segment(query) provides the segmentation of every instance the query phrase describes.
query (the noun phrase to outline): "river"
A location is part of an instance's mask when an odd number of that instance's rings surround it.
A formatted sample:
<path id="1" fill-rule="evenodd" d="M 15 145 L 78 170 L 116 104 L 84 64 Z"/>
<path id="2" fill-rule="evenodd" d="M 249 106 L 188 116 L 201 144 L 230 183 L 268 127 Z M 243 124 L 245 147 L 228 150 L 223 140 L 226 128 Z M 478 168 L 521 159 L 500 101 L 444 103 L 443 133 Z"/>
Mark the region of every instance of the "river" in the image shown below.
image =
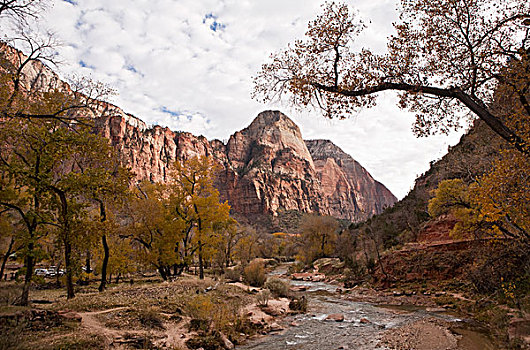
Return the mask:
<path id="1" fill-rule="evenodd" d="M 446 322 L 462 324 L 462 320 L 457 317 L 443 313 L 428 312 L 424 309 L 412 307 L 401 307 L 395 308 L 383 307 L 367 303 L 350 301 L 340 294 L 336 292 L 337 286 L 321 282 L 292 281 L 286 280 L 293 286 L 306 286 L 309 300 L 309 308 L 307 313 L 287 316 L 282 323 L 287 327 L 283 331 L 253 340 L 237 349 L 271 350 L 276 349 L 292 350 L 297 349 L 316 349 L 320 350 L 335 349 L 389 349 L 380 343 L 384 333 L 391 329 L 399 329 L 420 320 L 437 319 Z M 456 348 L 468 350 L 495 349 L 482 334 L 465 329 L 462 334 Z M 325 319 L 331 314 L 340 314 L 344 316 L 342 323 Z M 270 274 L 279 276 L 285 272 L 285 266 L 281 266 Z"/>

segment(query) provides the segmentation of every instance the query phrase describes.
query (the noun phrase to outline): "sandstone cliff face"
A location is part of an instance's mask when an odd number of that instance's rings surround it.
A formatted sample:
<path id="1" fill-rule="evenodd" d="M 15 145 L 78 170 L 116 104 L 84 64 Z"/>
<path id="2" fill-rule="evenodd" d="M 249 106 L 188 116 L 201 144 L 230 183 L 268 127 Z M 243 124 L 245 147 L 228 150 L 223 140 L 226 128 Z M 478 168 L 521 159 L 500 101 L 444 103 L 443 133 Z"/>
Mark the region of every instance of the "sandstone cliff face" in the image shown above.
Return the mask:
<path id="1" fill-rule="evenodd" d="M 365 220 L 375 214 L 382 212 L 384 208 L 392 206 L 397 200 L 393 194 L 382 184 L 374 180 L 370 174 L 355 160 L 330 141 L 326 140 L 310 140 L 306 143 L 313 159 L 318 178 L 321 183 L 321 192 L 327 200 L 327 206 L 332 216 L 346 218 L 354 222 Z"/>
<path id="2" fill-rule="evenodd" d="M 215 183 L 223 200 L 228 200 L 234 213 L 247 216 L 266 214 L 276 215 L 283 210 L 295 210 L 303 212 L 315 212 L 355 221 L 360 221 L 382 211 L 385 206 L 392 205 L 396 199 L 384 186 L 374 180 L 366 170 L 331 142 L 319 140 L 305 142 L 297 125 L 285 115 L 277 111 L 261 112 L 248 127 L 232 135 L 226 145 L 218 140 L 208 141 L 204 136 L 196 136 L 186 132 L 175 132 L 160 126 L 149 127 L 141 120 L 106 102 L 100 102 L 96 116 L 86 109 L 78 112 L 95 118 L 96 129 L 108 139 L 121 155 L 124 163 L 134 172 L 137 181 L 146 180 L 161 182 L 166 181 L 169 167 L 172 162 L 197 156 L 213 156 L 222 166 Z M 56 88 L 65 91 L 71 91 L 70 86 L 61 80 L 50 68 L 38 61 L 33 61 L 23 70 L 23 81 L 27 89 L 45 90 Z M 0 42 L 0 51 L 4 58 L 0 69 L 10 69 L 3 64 L 16 64 L 20 52 Z"/>
<path id="3" fill-rule="evenodd" d="M 97 126 L 118 150 L 126 163 L 136 175 L 136 180 L 165 181 L 169 164 L 178 159 L 188 159 L 198 155 L 212 156 L 223 166 L 215 183 L 224 200 L 228 200 L 234 212 L 242 215 L 269 214 L 275 215 L 281 210 L 295 210 L 305 212 L 315 212 L 355 221 L 364 220 L 382 211 L 384 207 L 391 206 L 396 200 L 389 190 L 373 179 L 367 171 L 352 158 L 332 143 L 324 140 L 304 141 L 297 125 L 285 115 L 277 111 L 261 112 L 248 127 L 232 135 L 226 145 L 218 140 L 209 141 L 202 136 L 198 137 L 186 132 L 175 133 L 168 129 L 157 126 L 148 129 L 142 121 L 117 111 L 112 117 L 97 118 Z"/>

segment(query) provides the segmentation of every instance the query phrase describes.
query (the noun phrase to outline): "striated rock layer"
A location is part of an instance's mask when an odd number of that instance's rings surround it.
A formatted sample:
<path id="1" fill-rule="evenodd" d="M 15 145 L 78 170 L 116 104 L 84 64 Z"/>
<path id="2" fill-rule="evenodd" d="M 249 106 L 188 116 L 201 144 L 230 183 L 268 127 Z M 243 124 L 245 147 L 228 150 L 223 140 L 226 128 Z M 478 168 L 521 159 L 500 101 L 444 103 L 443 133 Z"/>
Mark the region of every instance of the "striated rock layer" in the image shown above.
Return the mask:
<path id="1" fill-rule="evenodd" d="M 391 205 L 397 200 L 388 189 L 373 179 L 365 169 L 331 142 L 322 140 L 304 141 L 297 125 L 285 115 L 277 111 L 261 112 L 248 127 L 232 135 L 226 145 L 218 140 L 209 141 L 204 136 L 196 136 L 186 132 L 175 132 L 160 126 L 149 127 L 141 120 L 106 102 L 99 102 L 97 114 L 85 110 L 78 112 L 95 118 L 97 128 L 121 154 L 123 161 L 135 174 L 137 180 L 166 181 L 168 166 L 177 159 L 187 159 L 200 155 L 213 156 L 222 166 L 215 184 L 222 198 L 230 203 L 233 213 L 249 217 L 253 215 L 268 214 L 276 215 L 282 211 L 294 210 L 304 212 L 314 212 L 354 221 L 360 221 L 381 212 L 384 207 Z M 23 69 L 23 83 L 26 89 L 44 90 L 55 89 L 72 92 L 69 85 L 61 80 L 50 68 L 38 61 L 32 61 Z M 15 65 L 24 57 L 20 51 L 0 42 L 0 70 L 7 69 L 10 64 Z"/>
<path id="2" fill-rule="evenodd" d="M 314 163 L 321 185 L 321 192 L 327 200 L 327 206 L 331 214 L 336 217 L 345 218 L 355 222 L 365 220 L 375 214 L 381 213 L 385 207 L 390 207 L 397 201 L 396 197 L 382 184 L 374 179 L 358 162 L 329 140 L 310 140 L 306 142 Z"/>

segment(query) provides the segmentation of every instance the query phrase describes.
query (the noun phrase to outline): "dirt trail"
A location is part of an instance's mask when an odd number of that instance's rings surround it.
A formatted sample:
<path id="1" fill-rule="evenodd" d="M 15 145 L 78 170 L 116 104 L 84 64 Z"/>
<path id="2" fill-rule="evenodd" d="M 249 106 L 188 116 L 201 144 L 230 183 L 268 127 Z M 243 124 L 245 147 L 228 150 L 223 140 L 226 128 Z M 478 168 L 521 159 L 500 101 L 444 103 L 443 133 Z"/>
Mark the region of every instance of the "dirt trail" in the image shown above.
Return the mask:
<path id="1" fill-rule="evenodd" d="M 116 311 L 127 309 L 127 307 L 119 307 L 111 309 L 106 310 L 91 312 L 84 312 L 79 314 L 82 318 L 81 327 L 86 329 L 88 332 L 96 334 L 104 337 L 108 346 L 118 337 L 122 336 L 124 332 L 106 327 L 97 319 L 97 315 L 99 315 Z"/>
<path id="2" fill-rule="evenodd" d="M 185 341 L 188 337 L 187 331 L 184 326 L 184 322 L 164 322 L 165 329 L 157 331 L 151 330 L 120 330 L 107 327 L 97 317 L 101 315 L 128 309 L 128 307 L 118 307 L 112 309 L 90 312 L 83 312 L 78 314 L 82 317 L 81 327 L 91 334 L 96 334 L 105 338 L 105 348 L 128 348 L 123 344 L 128 339 L 136 337 L 151 337 L 157 346 L 170 348 L 183 347 Z"/>

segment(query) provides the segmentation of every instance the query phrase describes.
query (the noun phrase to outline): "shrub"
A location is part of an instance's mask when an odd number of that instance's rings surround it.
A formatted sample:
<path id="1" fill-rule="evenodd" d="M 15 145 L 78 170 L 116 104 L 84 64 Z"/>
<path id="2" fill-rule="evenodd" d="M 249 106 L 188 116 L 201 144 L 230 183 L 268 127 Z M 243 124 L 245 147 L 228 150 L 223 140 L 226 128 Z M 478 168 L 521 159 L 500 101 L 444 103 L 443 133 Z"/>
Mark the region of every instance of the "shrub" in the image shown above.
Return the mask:
<path id="1" fill-rule="evenodd" d="M 270 298 L 271 294 L 271 292 L 267 289 L 266 289 L 262 291 L 256 296 L 258 306 L 263 307 L 268 306 L 268 302 Z"/>
<path id="2" fill-rule="evenodd" d="M 272 294 L 275 297 L 287 297 L 289 292 L 289 288 L 288 283 L 278 278 L 272 277 L 274 278 L 269 278 L 264 285 L 264 287 L 268 289 Z"/>
<path id="3" fill-rule="evenodd" d="M 196 296 L 189 301 L 186 306 L 186 310 L 190 317 L 195 319 L 204 320 L 211 319 L 215 306 L 210 297 L 206 294 L 202 294 Z"/>
<path id="4" fill-rule="evenodd" d="M 225 278 L 230 281 L 237 282 L 239 282 L 241 278 L 241 272 L 239 269 L 235 268 L 233 269 L 227 269 L 225 273 Z"/>
<path id="5" fill-rule="evenodd" d="M 164 321 L 159 312 L 152 308 L 146 309 L 138 309 L 138 319 L 143 326 L 150 329 L 157 329 L 161 330 L 165 329 Z"/>
<path id="6" fill-rule="evenodd" d="M 189 339 L 185 342 L 188 348 L 193 349 L 216 350 L 225 348 L 220 332 L 213 332 L 209 334 L 200 334 L 196 336 Z"/>
<path id="7" fill-rule="evenodd" d="M 23 289 L 15 285 L 4 285 L 0 290 L 0 305 L 11 305 L 15 303 L 20 295 L 21 295 L 22 290 Z"/>
<path id="8" fill-rule="evenodd" d="M 262 287 L 266 280 L 265 271 L 263 262 L 257 260 L 253 260 L 244 270 L 243 276 L 246 283 L 252 286 L 257 287 Z"/>
<path id="9" fill-rule="evenodd" d="M 289 304 L 289 308 L 293 311 L 304 313 L 307 312 L 308 305 L 308 301 L 306 297 L 302 296 L 301 298 L 297 299 L 292 299 Z"/>
<path id="10" fill-rule="evenodd" d="M 288 271 L 289 274 L 296 273 L 303 271 L 303 270 L 305 266 L 303 262 L 297 260 L 294 263 L 289 266 Z"/>

